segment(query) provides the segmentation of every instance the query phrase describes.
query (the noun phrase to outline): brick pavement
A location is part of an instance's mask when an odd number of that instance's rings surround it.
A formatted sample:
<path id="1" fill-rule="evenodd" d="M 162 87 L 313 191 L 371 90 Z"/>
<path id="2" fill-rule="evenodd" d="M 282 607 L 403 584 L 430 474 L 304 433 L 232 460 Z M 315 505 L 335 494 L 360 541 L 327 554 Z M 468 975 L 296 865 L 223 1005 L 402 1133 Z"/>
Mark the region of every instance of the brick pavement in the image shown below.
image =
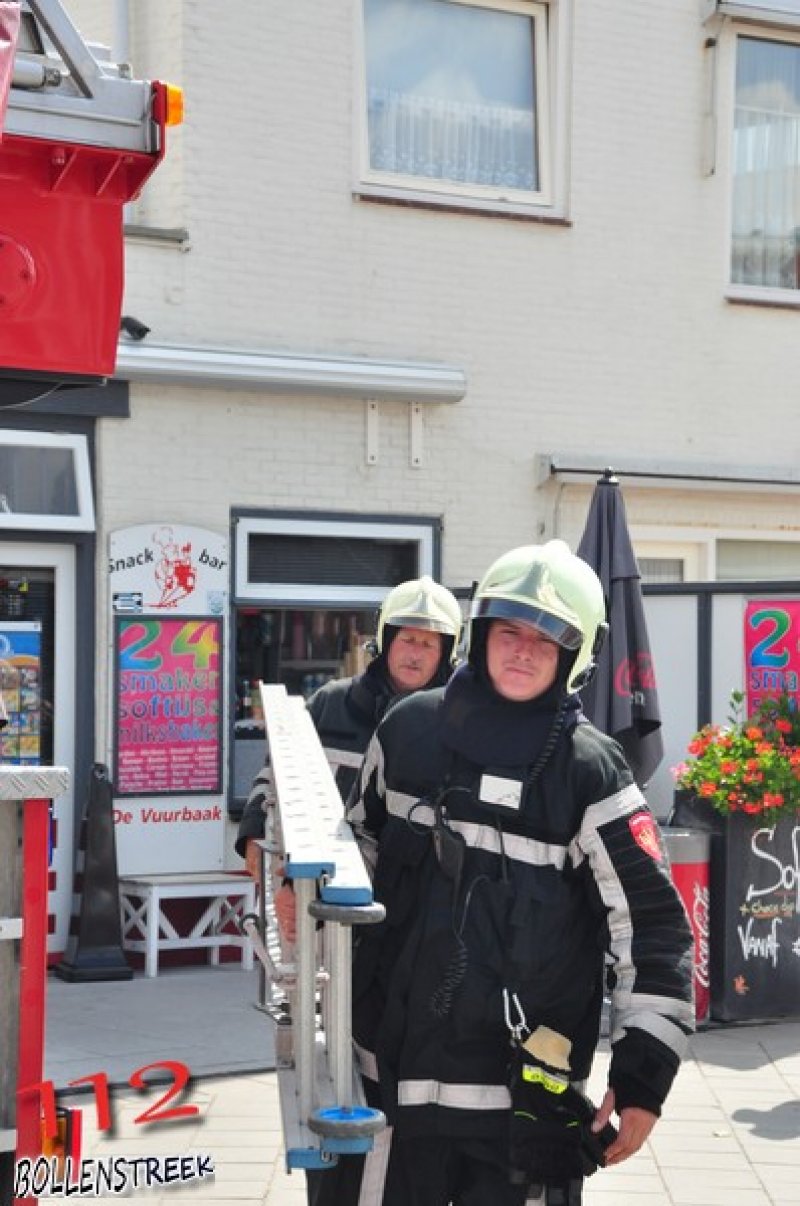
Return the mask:
<path id="1" fill-rule="evenodd" d="M 631 1160 L 588 1181 L 583 1200 L 591 1206 L 800 1206 L 800 1020 L 781 1023 L 711 1027 L 697 1034 L 664 1113 L 645 1150 Z M 264 1071 L 198 1078 L 188 1095 L 201 1109 L 197 1119 L 147 1126 L 133 1122 L 142 1109 L 142 1095 L 115 1092 L 112 1101 L 116 1127 L 114 1134 L 98 1135 L 87 1106 L 85 1155 L 142 1156 L 207 1152 L 215 1162 L 214 1181 L 135 1194 L 152 1206 L 183 1200 L 220 1206 L 300 1206 L 305 1200 L 303 1174 L 284 1172 L 275 1073 Z M 594 1098 L 600 1097 L 607 1067 L 607 1051 L 600 1054 L 589 1086 Z"/>

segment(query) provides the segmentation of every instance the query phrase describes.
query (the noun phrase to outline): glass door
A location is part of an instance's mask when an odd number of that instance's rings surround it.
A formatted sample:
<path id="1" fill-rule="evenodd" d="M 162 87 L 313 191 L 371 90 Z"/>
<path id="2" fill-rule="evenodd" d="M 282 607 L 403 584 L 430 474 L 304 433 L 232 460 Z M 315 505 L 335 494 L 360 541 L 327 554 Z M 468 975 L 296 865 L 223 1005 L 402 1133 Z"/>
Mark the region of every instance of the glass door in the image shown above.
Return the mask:
<path id="1" fill-rule="evenodd" d="M 70 792 L 54 801 L 53 845 L 49 884 L 50 952 L 59 954 L 65 950 L 71 912 L 74 820 L 73 800 L 75 731 L 75 552 L 72 546 L 0 542 L 0 687 L 9 721 L 0 733 L 0 759 L 3 765 L 58 765 L 70 770 Z"/>

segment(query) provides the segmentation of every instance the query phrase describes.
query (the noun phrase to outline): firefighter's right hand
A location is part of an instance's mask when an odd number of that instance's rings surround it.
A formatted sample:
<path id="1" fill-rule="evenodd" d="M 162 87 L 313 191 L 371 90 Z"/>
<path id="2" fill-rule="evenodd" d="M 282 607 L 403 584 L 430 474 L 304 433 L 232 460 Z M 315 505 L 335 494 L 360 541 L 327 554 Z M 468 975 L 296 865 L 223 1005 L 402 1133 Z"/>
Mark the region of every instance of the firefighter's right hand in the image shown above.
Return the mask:
<path id="1" fill-rule="evenodd" d="M 248 873 L 258 884 L 260 877 L 260 871 L 262 851 L 256 839 L 251 838 L 247 840 L 245 848 L 245 865 Z"/>
<path id="2" fill-rule="evenodd" d="M 280 933 L 284 941 L 294 945 L 296 938 L 296 900 L 292 885 L 288 882 L 281 885 L 274 893 L 274 908 Z"/>
<path id="3" fill-rule="evenodd" d="M 570 1083 L 567 1072 L 545 1064 L 521 1047 L 516 1051 L 512 1066 L 511 1090 L 512 1100 L 510 1165 L 513 1179 L 520 1183 L 526 1180 L 532 1184 L 564 1187 L 568 1182 L 589 1176 L 605 1164 L 604 1150 L 616 1137 L 616 1131 L 609 1124 L 598 1134 L 591 1130 L 596 1111 L 591 1102 Z"/>

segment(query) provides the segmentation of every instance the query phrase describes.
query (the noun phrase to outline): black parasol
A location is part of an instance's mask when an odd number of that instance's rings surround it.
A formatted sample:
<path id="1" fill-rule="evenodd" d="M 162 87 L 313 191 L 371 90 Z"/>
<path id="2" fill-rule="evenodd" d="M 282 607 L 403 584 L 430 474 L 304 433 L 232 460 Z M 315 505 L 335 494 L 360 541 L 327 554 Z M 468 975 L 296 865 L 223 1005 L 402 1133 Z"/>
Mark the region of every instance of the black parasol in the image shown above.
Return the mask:
<path id="1" fill-rule="evenodd" d="M 607 469 L 596 485 L 583 534 L 577 552 L 598 574 L 607 597 L 609 630 L 593 680 L 580 692 L 584 711 L 594 724 L 621 744 L 639 785 L 645 786 L 662 760 L 664 753 L 655 673 L 645 619 L 639 571 L 629 535 L 625 507 L 618 479 Z"/>

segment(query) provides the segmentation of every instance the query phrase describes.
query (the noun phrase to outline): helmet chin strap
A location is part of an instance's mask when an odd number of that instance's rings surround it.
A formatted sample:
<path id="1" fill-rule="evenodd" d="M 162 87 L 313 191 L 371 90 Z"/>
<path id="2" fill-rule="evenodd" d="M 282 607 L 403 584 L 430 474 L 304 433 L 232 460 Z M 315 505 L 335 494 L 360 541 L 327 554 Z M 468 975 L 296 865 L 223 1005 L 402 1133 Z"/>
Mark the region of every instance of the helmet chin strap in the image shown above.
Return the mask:
<path id="1" fill-rule="evenodd" d="M 575 679 L 572 684 L 571 691 L 578 692 L 588 685 L 593 677 L 596 670 L 596 664 L 593 660 Z"/>
<path id="2" fill-rule="evenodd" d="M 576 677 L 572 685 L 572 691 L 578 691 L 585 687 L 592 680 L 597 668 L 597 660 L 604 644 L 609 630 L 608 624 L 604 622 L 598 625 L 591 651 L 589 662 L 582 672 Z"/>

